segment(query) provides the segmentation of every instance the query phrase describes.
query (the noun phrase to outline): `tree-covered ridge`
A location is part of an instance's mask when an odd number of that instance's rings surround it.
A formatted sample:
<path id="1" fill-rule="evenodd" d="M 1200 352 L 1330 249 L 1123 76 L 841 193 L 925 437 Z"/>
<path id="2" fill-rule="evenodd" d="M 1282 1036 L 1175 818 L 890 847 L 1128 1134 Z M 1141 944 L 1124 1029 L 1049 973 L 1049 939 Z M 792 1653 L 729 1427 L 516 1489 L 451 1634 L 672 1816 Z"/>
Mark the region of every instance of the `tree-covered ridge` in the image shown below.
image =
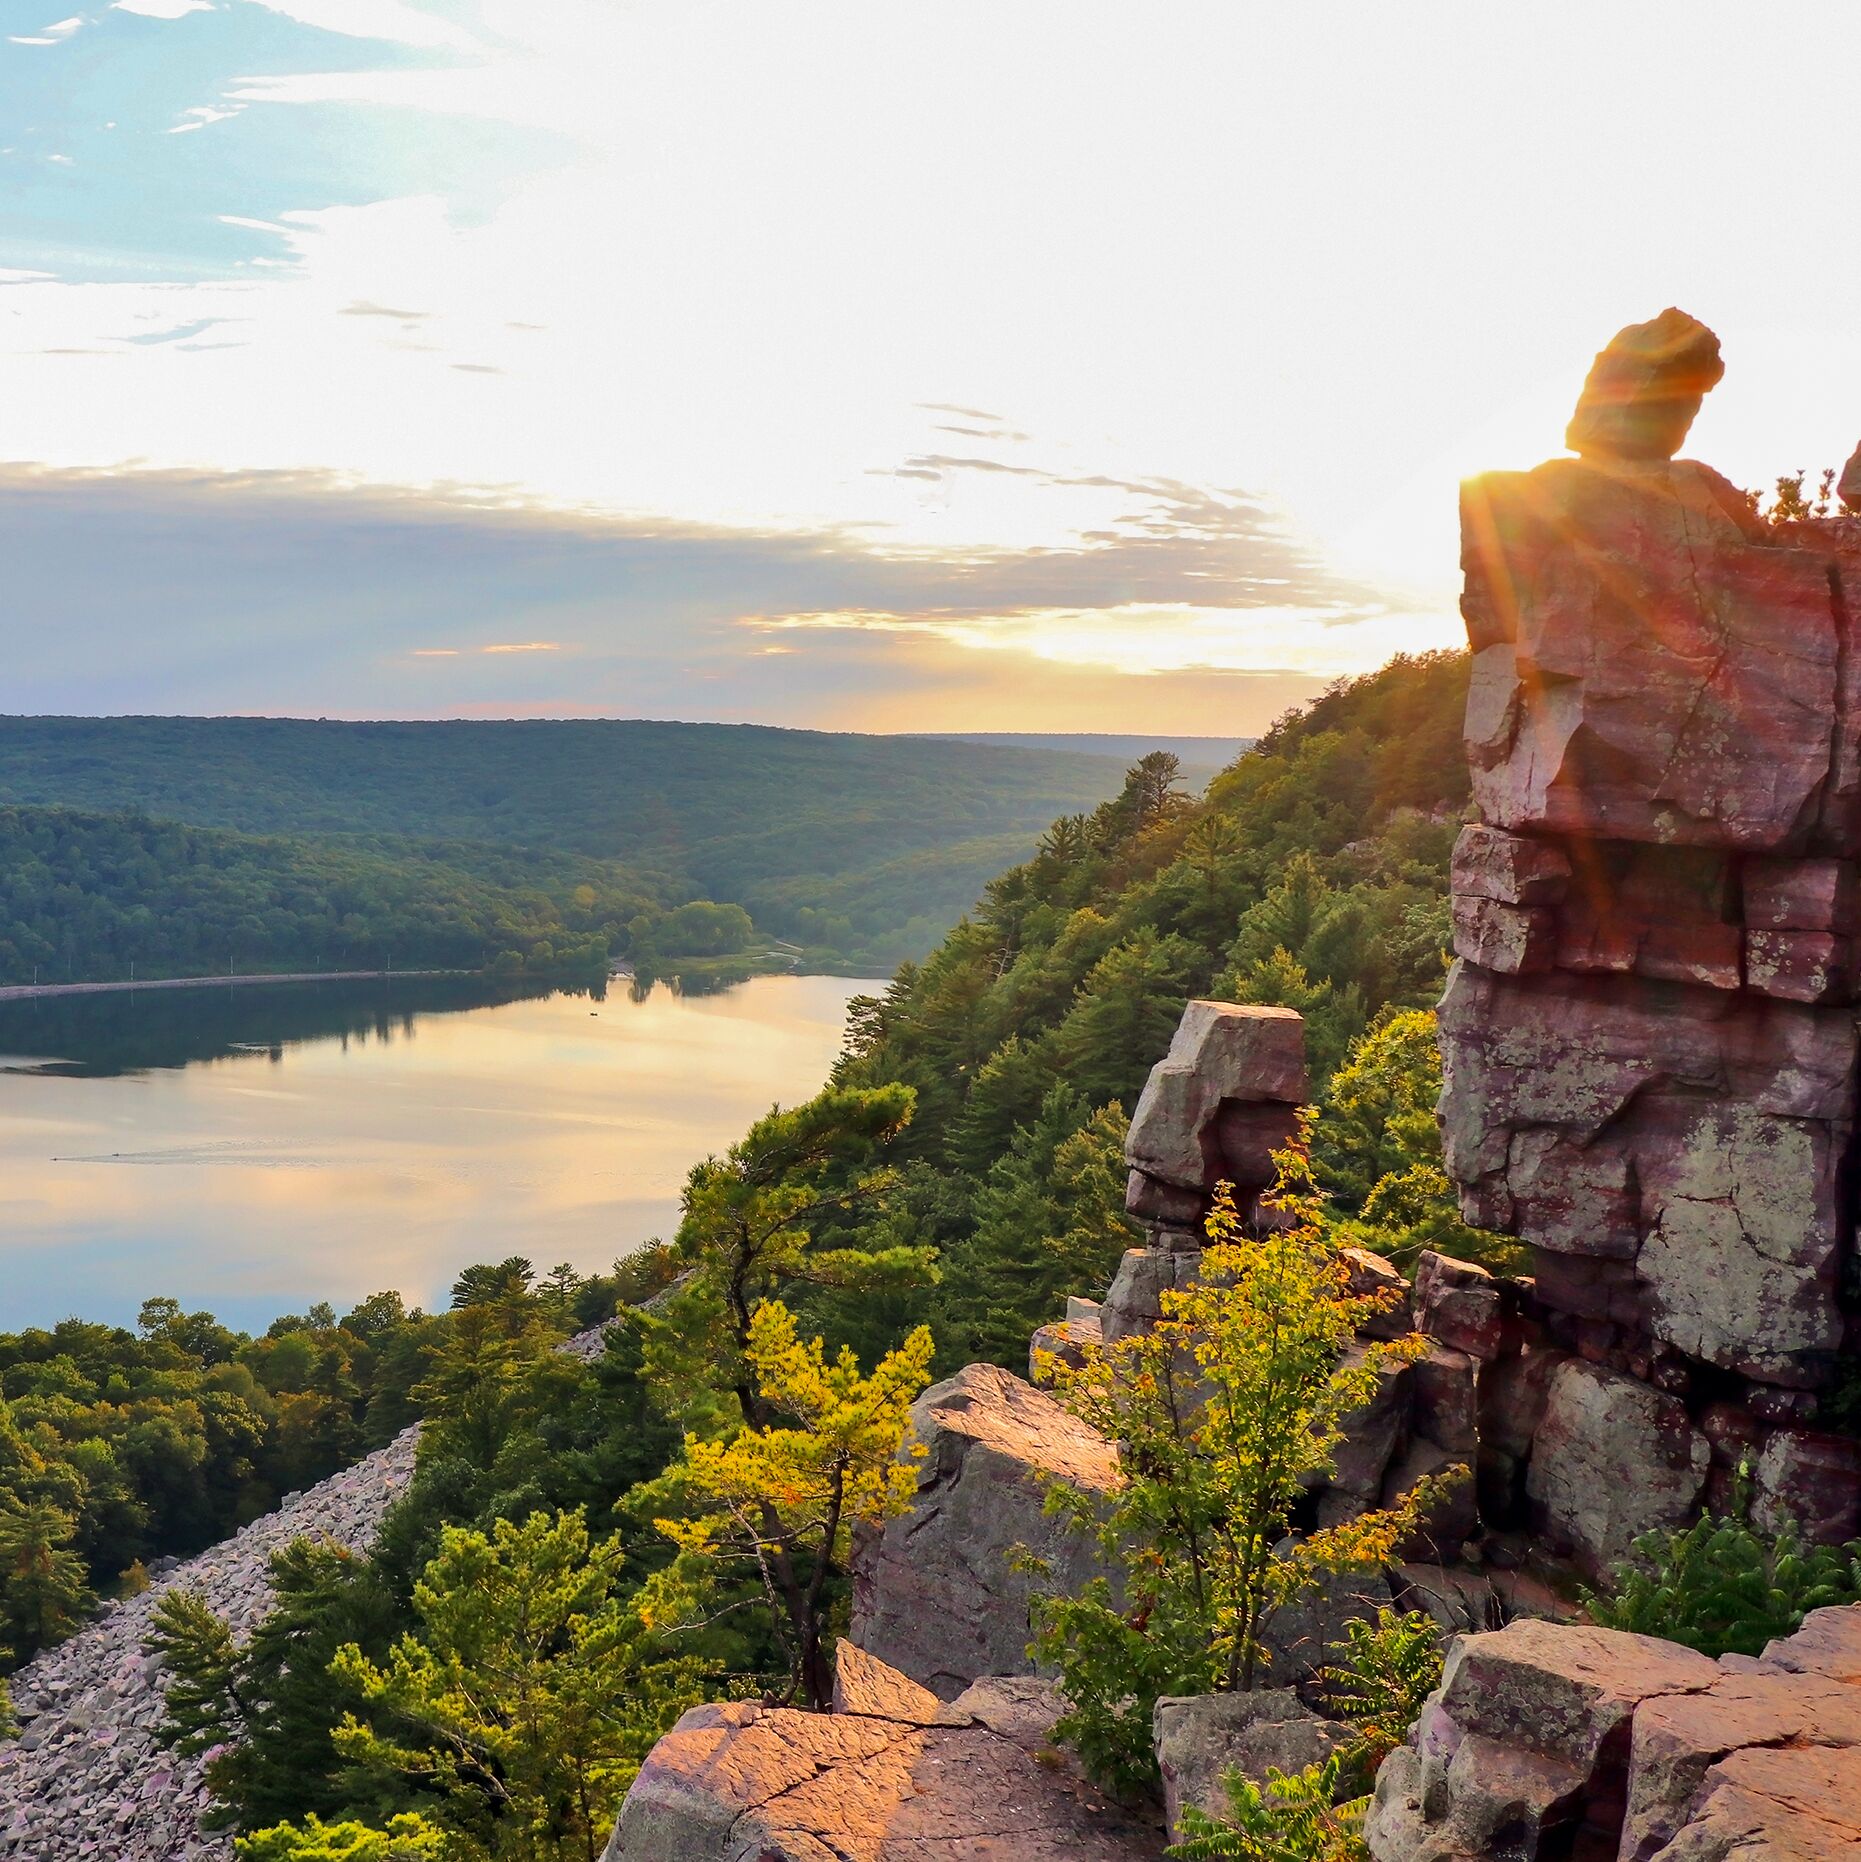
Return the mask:
<path id="1" fill-rule="evenodd" d="M 981 1356 L 1009 1363 L 1033 1326 L 1051 1317 L 1061 1269 L 1051 1251 L 1030 1250 L 1027 1235 L 1073 1236 L 1107 1272 L 1128 1237 L 1108 1186 L 1120 1185 L 1119 1124 L 1193 996 L 1290 1005 L 1306 1014 L 1315 1096 L 1355 1039 L 1391 1009 L 1428 1008 L 1439 993 L 1448 941 L 1445 868 L 1469 789 L 1459 738 L 1468 671 L 1464 654 L 1398 659 L 1287 717 L 1194 801 L 1178 792 L 1167 759 L 1140 763 L 1114 801 L 1054 823 L 1033 859 L 992 881 L 978 906 L 922 965 L 905 965 L 882 997 L 855 999 L 839 1084 L 912 1086 L 918 1113 L 894 1149 L 906 1177 L 900 1206 L 942 1250 L 940 1363 Z M 1378 1151 L 1374 1176 L 1429 1166 L 1433 1136 L 1382 1116 L 1364 1136 Z M 1385 1058 L 1399 1070 L 1432 1063 L 1428 1041 L 1402 1043 Z M 1354 1211 L 1367 1187 L 1339 1181 L 1343 1208 Z M 1409 1213 L 1420 1224 L 1441 1214 L 1433 1202 Z"/>
<path id="2" fill-rule="evenodd" d="M 239 718 L 0 718 L 0 803 L 146 814 L 240 833 L 428 845 L 435 857 L 490 882 L 521 853 L 616 863 L 667 879 L 675 897 L 705 896 L 745 904 L 764 929 L 845 959 L 886 965 L 927 948 L 968 907 L 989 877 L 1030 847 L 1054 815 L 1100 802 L 1117 780 L 1113 763 L 1088 754 L 743 726 L 623 721 L 361 723 Z"/>
<path id="3" fill-rule="evenodd" d="M 197 828 L 134 813 L 96 816 L 64 808 L 0 807 L 0 984 L 121 979 L 134 970 L 143 977 L 259 971 L 448 967 L 562 972 L 604 968 L 610 947 L 625 948 L 629 923 L 657 919 L 667 899 L 667 884 L 594 859 L 477 848 L 363 844 Z"/>

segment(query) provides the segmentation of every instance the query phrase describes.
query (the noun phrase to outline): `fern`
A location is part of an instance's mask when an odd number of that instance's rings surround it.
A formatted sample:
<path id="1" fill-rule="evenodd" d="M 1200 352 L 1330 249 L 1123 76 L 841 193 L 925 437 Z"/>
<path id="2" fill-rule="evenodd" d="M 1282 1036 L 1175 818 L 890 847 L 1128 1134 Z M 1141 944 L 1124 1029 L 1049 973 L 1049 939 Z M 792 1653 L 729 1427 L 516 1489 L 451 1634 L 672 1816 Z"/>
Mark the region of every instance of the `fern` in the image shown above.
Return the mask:
<path id="1" fill-rule="evenodd" d="M 1165 1851 L 1168 1857 L 1192 1862 L 1369 1862 L 1361 1831 L 1369 1799 L 1357 1798 L 1340 1805 L 1335 1802 L 1345 1777 L 1345 1756 L 1337 1753 L 1326 1761 L 1289 1775 L 1270 1768 L 1264 1786 L 1231 1769 L 1222 1778 L 1229 1801 L 1229 1817 L 1218 1820 L 1194 1806 L 1185 1807 L 1181 1817 L 1184 1839 Z"/>

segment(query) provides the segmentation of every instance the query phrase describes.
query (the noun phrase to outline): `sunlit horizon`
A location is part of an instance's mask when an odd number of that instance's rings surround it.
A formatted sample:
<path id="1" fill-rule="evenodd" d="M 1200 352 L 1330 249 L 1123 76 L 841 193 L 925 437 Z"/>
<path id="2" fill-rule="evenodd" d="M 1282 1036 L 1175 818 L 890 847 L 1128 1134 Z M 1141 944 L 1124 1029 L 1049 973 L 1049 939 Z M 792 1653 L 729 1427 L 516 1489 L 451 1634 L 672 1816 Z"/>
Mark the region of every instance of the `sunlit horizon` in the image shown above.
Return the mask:
<path id="1" fill-rule="evenodd" d="M 1570 7 L 1551 20 L 1454 5 L 1414 14 L 1349 4 L 1312 19 L 1213 4 L 1145 15 L 1115 6 L 598 5 L 589 0 L 123 0 L 76 9 L 0 0 L 9 205 L 0 233 L 0 524 L 14 569 L 8 711 L 264 711 L 349 716 L 656 715 L 869 729 L 1142 730 L 1244 735 L 1333 677 L 1457 640 L 1455 482 L 1553 455 L 1589 357 L 1619 327 L 1676 302 L 1719 330 L 1729 368 L 1687 448 L 1745 485 L 1840 462 L 1861 435 L 1861 265 L 1824 172 L 1846 149 L 1861 17 L 1812 8 L 1815 58 L 1732 12 Z"/>

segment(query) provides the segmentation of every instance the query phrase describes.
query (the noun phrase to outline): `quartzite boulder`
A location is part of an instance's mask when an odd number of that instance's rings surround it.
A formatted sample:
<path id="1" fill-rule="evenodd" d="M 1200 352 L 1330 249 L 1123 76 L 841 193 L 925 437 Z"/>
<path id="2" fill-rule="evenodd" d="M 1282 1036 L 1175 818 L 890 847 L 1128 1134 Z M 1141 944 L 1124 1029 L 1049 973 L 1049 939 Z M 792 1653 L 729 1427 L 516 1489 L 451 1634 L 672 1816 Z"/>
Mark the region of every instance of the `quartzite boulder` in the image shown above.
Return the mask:
<path id="1" fill-rule="evenodd" d="M 1845 509 L 1851 513 L 1861 515 L 1861 444 L 1846 462 L 1836 487 L 1838 495 Z"/>
<path id="2" fill-rule="evenodd" d="M 1645 461 L 1666 461 L 1678 452 L 1706 394 L 1724 377 L 1718 337 L 1707 326 L 1672 306 L 1648 322 L 1626 326 L 1596 356 L 1566 434 L 1566 445 L 1578 454 Z"/>
<path id="3" fill-rule="evenodd" d="M 1717 1663 L 1659 1640 L 1584 1627 L 1522 1624 L 1458 1644 L 1408 1746 L 1391 1755 L 1379 1775 L 1365 1834 L 1375 1862 L 1559 1862 L 1573 1857 L 1624 1862 L 1861 1862 L 1861 1606 L 1813 1612 L 1797 1634 L 1771 1643 L 1760 1660 L 1729 1656 Z"/>
<path id="4" fill-rule="evenodd" d="M 1527 1490 L 1547 1537 L 1569 1550 L 1592 1577 L 1601 1578 L 1628 1553 L 1635 1538 L 1654 1527 L 1682 1528 L 1697 1512 L 1710 1462 L 1710 1447 L 1679 1401 L 1625 1375 L 1573 1359 L 1560 1365 L 1551 1379 L 1545 1410 L 1535 1438 L 1527 1476 Z"/>
<path id="5" fill-rule="evenodd" d="M 1648 1699 L 1698 1692 L 1710 1687 L 1721 1672 L 1709 1659 L 1653 1638 L 1526 1620 L 1496 1632 L 1467 1636 L 1452 1646 L 1440 1687 L 1425 1706 L 1412 1746 L 1397 1749 L 1379 1773 L 1365 1833 L 1374 1862 L 1435 1862 L 1503 1856 L 1514 1862 L 1569 1855 L 1573 1836 L 1586 1829 L 1606 1837 L 1611 1813 L 1619 1828 L 1634 1711 Z M 1598 1842 L 1576 1854 L 1614 1853 Z"/>
<path id="6" fill-rule="evenodd" d="M 1126 1209 L 1154 1225 L 1199 1236 L 1200 1221 L 1217 1182 L 1230 1181 L 1243 1207 L 1274 1181 L 1272 1154 L 1292 1141 L 1306 1088 L 1303 1020 L 1294 1010 L 1196 1000 L 1187 1004 L 1167 1055 L 1153 1067 L 1132 1118 L 1125 1154 L 1131 1173 Z"/>
<path id="7" fill-rule="evenodd" d="M 1486 824 L 1516 832 L 1769 853 L 1807 851 L 1835 754 L 1837 681 L 1843 649 L 1824 555 L 1771 545 L 1735 488 L 1705 467 L 1686 463 L 1632 476 L 1577 461 L 1553 461 L 1526 473 L 1494 473 L 1469 482 L 1463 497 L 1465 618 L 1475 656 L 1466 723 L 1474 796 Z"/>
<path id="8" fill-rule="evenodd" d="M 1048 1481 L 1061 1480 L 1091 1494 L 1107 1494 L 1118 1479 L 1116 1449 L 1043 1392 L 999 1367 L 975 1363 L 926 1391 L 912 1408 L 913 1431 L 927 1452 L 919 1465 L 915 1507 L 860 1544 L 855 1560 L 852 1637 L 864 1650 L 947 1699 L 982 1676 L 1027 1673 L 1033 1579 L 1013 1566 L 1021 1547 L 1048 1561 L 1052 1576 L 1041 1585 L 1074 1593 L 1098 1570 L 1091 1540 L 1042 1510 Z"/>
<path id="9" fill-rule="evenodd" d="M 1230 1769 L 1263 1784 L 1270 1768 L 1290 1775 L 1325 1760 L 1351 1743 L 1351 1729 L 1313 1713 L 1291 1687 L 1246 1692 L 1158 1698 L 1152 1713 L 1154 1745 L 1164 1789 L 1165 1821 L 1172 1834 L 1180 1837 L 1183 1807 L 1191 1804 L 1212 1816 L 1228 1816 L 1229 1802 L 1222 1780 Z"/>

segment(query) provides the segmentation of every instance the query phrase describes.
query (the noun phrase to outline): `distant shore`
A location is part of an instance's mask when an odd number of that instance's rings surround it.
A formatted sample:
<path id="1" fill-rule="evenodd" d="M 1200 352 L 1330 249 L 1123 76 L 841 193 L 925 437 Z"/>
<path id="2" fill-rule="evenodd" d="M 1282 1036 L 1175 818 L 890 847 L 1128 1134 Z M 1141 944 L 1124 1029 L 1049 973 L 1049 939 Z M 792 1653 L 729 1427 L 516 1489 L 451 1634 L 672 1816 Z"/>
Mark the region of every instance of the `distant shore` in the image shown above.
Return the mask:
<path id="1" fill-rule="evenodd" d="M 423 977 L 464 974 L 468 972 L 439 969 L 412 969 L 400 971 L 378 970 L 356 970 L 214 975 L 177 978 L 158 978 L 121 981 L 0 986 L 0 1002 L 79 995 L 169 989 L 371 980 L 395 977 Z"/>

